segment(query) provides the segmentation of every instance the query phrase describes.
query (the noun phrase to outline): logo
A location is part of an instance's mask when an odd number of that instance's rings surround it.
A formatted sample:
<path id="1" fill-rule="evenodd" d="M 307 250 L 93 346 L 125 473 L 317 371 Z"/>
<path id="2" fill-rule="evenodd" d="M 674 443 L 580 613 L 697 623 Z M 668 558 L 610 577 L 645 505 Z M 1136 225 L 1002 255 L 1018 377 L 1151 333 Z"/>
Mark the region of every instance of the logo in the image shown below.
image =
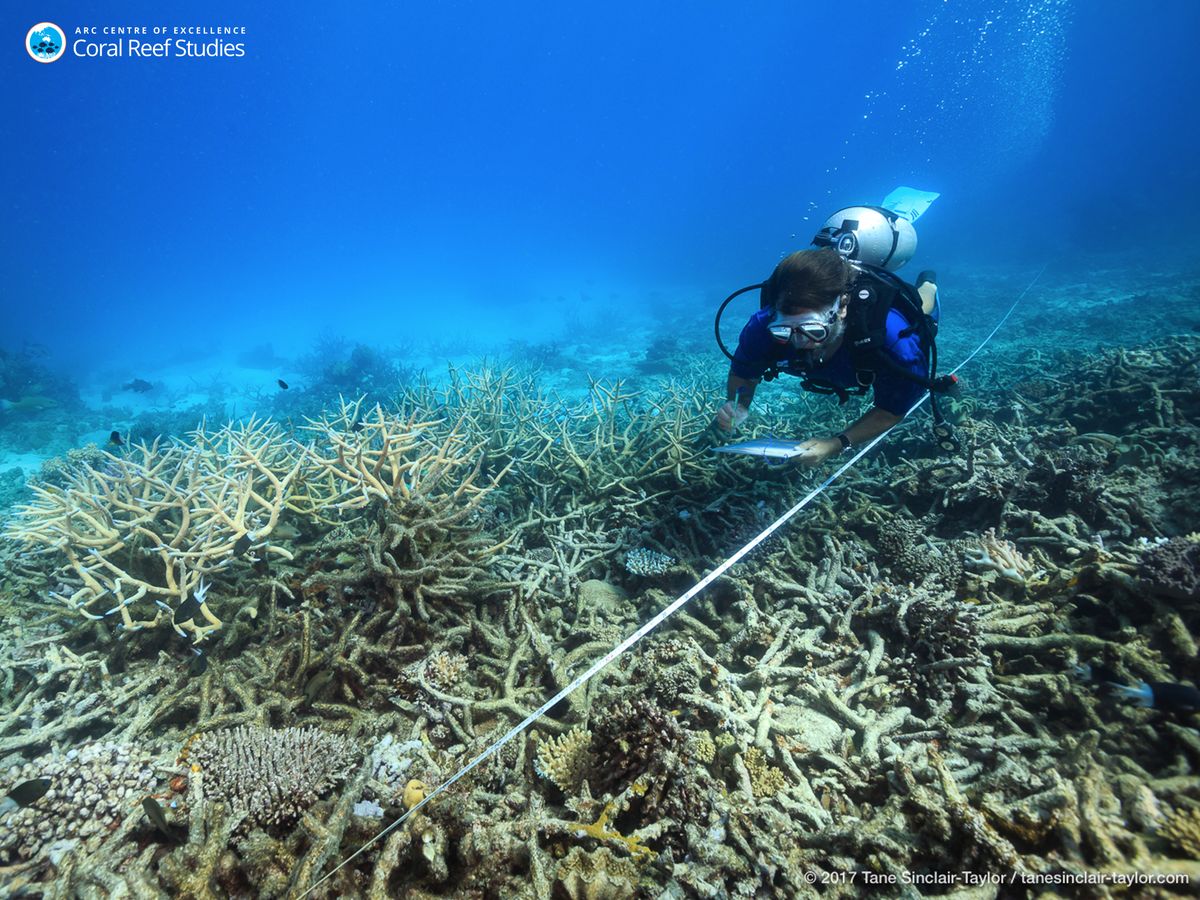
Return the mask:
<path id="1" fill-rule="evenodd" d="M 64 32 L 55 24 L 48 22 L 42 22 L 30 29 L 26 38 L 26 48 L 31 57 L 40 63 L 49 63 L 58 60 L 64 52 L 66 42 Z"/>

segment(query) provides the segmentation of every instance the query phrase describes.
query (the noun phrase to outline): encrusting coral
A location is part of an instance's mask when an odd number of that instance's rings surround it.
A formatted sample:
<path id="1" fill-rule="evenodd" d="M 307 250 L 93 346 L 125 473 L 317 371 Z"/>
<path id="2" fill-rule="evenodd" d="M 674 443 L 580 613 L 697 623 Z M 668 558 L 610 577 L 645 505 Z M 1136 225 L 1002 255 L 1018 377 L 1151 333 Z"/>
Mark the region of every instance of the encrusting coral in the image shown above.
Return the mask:
<path id="1" fill-rule="evenodd" d="M 1147 544 L 1141 552 L 1137 574 L 1143 586 L 1150 592 L 1181 601 L 1191 601 L 1200 600 L 1200 534 L 1194 533 L 1189 535 L 1162 540 Z"/>
<path id="2" fill-rule="evenodd" d="M 7 795 L 15 786 L 34 778 L 50 779 L 49 789 L 35 805 L 0 812 L 0 861 L 7 865 L 46 856 L 92 851 L 109 838 L 128 817 L 141 817 L 139 802 L 154 791 L 158 778 L 150 755 L 130 746 L 94 741 L 64 752 L 52 752 L 22 766 L 14 766 L 0 777 L 0 796 Z"/>

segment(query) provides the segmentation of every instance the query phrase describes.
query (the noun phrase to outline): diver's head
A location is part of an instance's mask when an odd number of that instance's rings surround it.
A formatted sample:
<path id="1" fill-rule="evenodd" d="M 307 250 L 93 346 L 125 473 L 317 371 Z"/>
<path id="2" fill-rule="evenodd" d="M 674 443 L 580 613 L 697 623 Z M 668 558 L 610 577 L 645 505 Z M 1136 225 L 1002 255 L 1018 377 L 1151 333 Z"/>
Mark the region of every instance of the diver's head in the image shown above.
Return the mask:
<path id="1" fill-rule="evenodd" d="M 812 352 L 816 363 L 828 357 L 840 344 L 845 331 L 849 287 L 853 271 L 847 260 L 831 249 L 797 251 L 781 261 L 762 288 L 762 304 L 774 311 L 769 327 L 772 337 L 779 343 L 789 343 L 798 350 Z"/>
<path id="2" fill-rule="evenodd" d="M 916 231 L 909 220 L 881 207 L 854 206 L 841 209 L 831 215 L 813 238 L 813 245 L 834 250 L 847 259 L 891 271 L 898 270 L 914 255 L 917 243 Z"/>

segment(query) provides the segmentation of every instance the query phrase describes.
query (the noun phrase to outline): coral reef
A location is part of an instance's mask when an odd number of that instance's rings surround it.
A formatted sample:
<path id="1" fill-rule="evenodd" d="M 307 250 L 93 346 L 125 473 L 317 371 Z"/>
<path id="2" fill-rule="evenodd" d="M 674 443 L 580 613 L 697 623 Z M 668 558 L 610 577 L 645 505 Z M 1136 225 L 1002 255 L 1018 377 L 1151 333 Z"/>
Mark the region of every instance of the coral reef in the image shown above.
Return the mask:
<path id="1" fill-rule="evenodd" d="M 168 626 L 188 633 L 197 644 L 223 625 L 204 598 L 204 585 L 255 545 L 262 552 L 290 558 L 288 550 L 267 541 L 287 503 L 290 486 L 299 471 L 301 460 L 281 445 L 279 429 L 253 421 L 244 427 L 227 427 L 213 434 L 197 431 L 190 446 L 142 445 L 129 455 L 104 454 L 102 462 L 88 461 L 73 468 L 63 488 L 51 483 L 31 485 L 36 497 L 9 526 L 8 536 L 62 561 L 56 576 L 66 587 L 50 594 L 77 615 L 96 621 L 115 615 L 120 626 L 129 631 Z"/>
<path id="2" fill-rule="evenodd" d="M 1166 818 L 1159 831 L 1159 835 L 1170 844 L 1174 850 L 1191 860 L 1200 860 L 1200 807 L 1174 812 Z"/>
<path id="3" fill-rule="evenodd" d="M 1163 538 L 1147 544 L 1141 553 L 1137 574 L 1144 588 L 1150 592 L 1180 601 L 1200 601 L 1200 534 L 1194 533 L 1183 537 Z"/>
<path id="4" fill-rule="evenodd" d="M 1200 752 L 1191 712 L 1138 707 L 1102 681 L 1198 683 L 1195 484 L 1200 483 L 1200 339 L 1179 335 L 1138 347 L 1056 356 L 1024 351 L 978 371 L 978 391 L 958 404 L 962 451 L 937 456 L 923 428 L 905 428 L 773 538 L 532 726 L 537 739 L 494 742 L 814 484 L 812 472 L 709 453 L 707 371 L 682 366 L 653 390 L 595 381 L 577 400 L 546 393 L 528 370 L 491 367 L 403 385 L 394 412 L 347 402 L 311 419 L 307 430 L 199 431 L 190 442 L 83 460 L 40 492 L 2 551 L 0 759 L 14 782 L 67 762 L 64 747 L 127 746 L 134 781 L 103 781 L 100 824 L 67 854 L 46 834 L 21 857 L 29 832 L 9 842 L 3 890 L 86 895 L 295 897 L 314 887 L 325 896 L 806 896 L 805 873 L 815 873 L 830 897 L 862 893 L 843 876 L 968 871 L 991 877 L 1173 874 L 1200 878 L 1195 854 Z M 223 627 L 203 632 L 206 667 L 197 668 L 154 597 L 176 608 L 199 591 Z M 750 435 L 828 425 L 829 410 L 788 395 L 755 408 Z M 128 810 L 152 791 L 163 800 L 166 832 Z M 425 797 L 429 801 L 336 871 L 335 867 Z M 443 793 L 430 793 L 484 751 L 491 755 Z M 109 629 L 124 608 L 138 628 Z M 1104 666 L 1099 685 L 1075 673 Z"/>

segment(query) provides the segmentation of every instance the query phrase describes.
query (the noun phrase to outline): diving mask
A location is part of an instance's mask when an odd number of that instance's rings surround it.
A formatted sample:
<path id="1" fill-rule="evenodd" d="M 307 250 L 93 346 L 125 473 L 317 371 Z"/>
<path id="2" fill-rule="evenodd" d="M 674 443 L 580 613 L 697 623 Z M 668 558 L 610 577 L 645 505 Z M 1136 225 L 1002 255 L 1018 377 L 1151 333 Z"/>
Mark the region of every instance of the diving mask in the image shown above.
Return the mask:
<path id="1" fill-rule="evenodd" d="M 811 317 L 795 322 L 774 322 L 767 327 L 774 340 L 781 344 L 790 342 L 793 338 L 798 336 L 813 344 L 819 344 L 828 340 L 833 333 L 833 328 L 837 320 L 840 307 L 836 304 L 826 315 Z"/>

